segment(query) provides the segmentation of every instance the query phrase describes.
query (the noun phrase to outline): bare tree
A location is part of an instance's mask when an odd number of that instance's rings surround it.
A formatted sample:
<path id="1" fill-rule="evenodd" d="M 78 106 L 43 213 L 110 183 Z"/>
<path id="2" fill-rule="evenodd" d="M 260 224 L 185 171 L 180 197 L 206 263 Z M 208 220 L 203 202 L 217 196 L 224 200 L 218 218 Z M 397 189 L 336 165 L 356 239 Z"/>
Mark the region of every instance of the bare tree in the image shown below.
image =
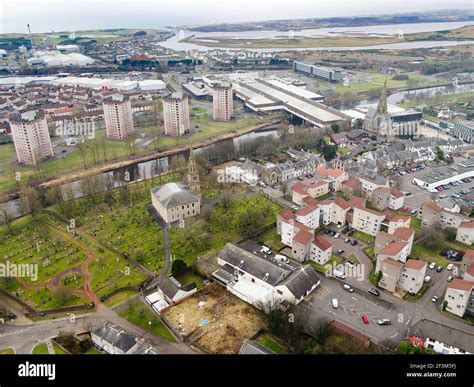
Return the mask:
<path id="1" fill-rule="evenodd" d="M 30 213 L 34 219 L 41 209 L 42 206 L 38 191 L 32 187 L 24 186 L 20 191 L 21 206 L 22 210 L 25 214 Z"/>

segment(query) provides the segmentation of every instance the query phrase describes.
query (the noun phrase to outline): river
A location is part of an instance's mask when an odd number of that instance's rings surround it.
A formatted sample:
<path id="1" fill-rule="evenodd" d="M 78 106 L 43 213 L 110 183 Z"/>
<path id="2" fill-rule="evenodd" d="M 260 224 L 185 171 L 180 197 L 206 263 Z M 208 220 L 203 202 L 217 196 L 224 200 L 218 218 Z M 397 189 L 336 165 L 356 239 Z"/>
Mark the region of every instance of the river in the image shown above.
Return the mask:
<path id="1" fill-rule="evenodd" d="M 120 168 L 107 172 L 96 175 L 94 176 L 101 179 L 103 190 L 111 189 L 126 185 L 133 182 L 144 179 L 149 179 L 160 174 L 160 165 L 162 173 L 170 172 L 170 157 L 164 157 L 137 163 L 124 168 Z M 263 136 L 277 136 L 277 125 L 269 125 L 253 132 L 247 133 L 229 140 L 224 140 L 217 142 L 232 142 L 234 150 L 237 152 L 243 142 Z M 82 189 L 84 179 L 80 179 L 73 182 L 62 184 L 61 188 L 64 198 L 73 196 L 77 198 L 84 196 Z M 24 215 L 19 198 L 0 204 L 1 207 L 5 208 L 16 217 Z M 214 144 L 200 148 L 194 149 L 193 154 L 198 155 L 202 152 L 215 146 Z"/>
<path id="2" fill-rule="evenodd" d="M 225 37 L 229 39 L 235 38 L 258 39 L 266 38 L 269 39 L 276 39 L 283 36 L 306 37 L 355 36 L 376 36 L 380 37 L 397 35 L 401 32 L 404 34 L 423 32 L 430 32 L 453 29 L 468 25 L 474 25 L 474 21 L 459 22 L 422 23 L 408 24 L 395 24 L 374 26 L 352 27 L 336 27 L 283 32 L 275 30 L 269 31 L 216 32 L 208 32 L 180 31 L 174 36 L 164 42 L 159 43 L 160 46 L 179 51 L 186 51 L 190 50 L 207 51 L 217 49 L 217 47 L 208 47 L 186 42 L 179 42 L 183 39 L 192 35 L 198 36 L 211 41 L 217 37 Z M 403 49 L 426 48 L 444 46 L 453 46 L 463 44 L 474 44 L 474 41 L 466 40 L 468 41 L 428 41 L 406 42 L 368 46 L 346 47 L 284 48 L 250 48 L 245 50 L 260 52 L 273 52 L 293 50 L 295 51 L 328 50 L 354 51 L 359 50 L 382 49 Z M 239 51 L 243 49 L 240 48 L 236 49 L 230 49 Z M 219 48 L 226 50 L 229 48 L 223 47 Z"/>

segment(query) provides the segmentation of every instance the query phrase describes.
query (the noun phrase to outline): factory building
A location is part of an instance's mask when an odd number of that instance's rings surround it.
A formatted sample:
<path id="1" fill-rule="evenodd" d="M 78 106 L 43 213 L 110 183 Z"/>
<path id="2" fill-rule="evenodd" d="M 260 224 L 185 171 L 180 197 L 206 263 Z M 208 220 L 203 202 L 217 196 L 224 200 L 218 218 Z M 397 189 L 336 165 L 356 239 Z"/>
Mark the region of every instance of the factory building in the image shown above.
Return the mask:
<path id="1" fill-rule="evenodd" d="M 461 123 L 455 123 L 453 129 L 452 127 L 451 134 L 455 137 L 461 139 L 466 142 L 469 143 L 474 143 L 474 122 L 470 121 L 465 121 Z"/>
<path id="2" fill-rule="evenodd" d="M 304 64 L 306 63 L 294 61 L 293 66 L 294 71 L 303 73 L 309 76 L 313 76 L 327 81 L 333 83 L 338 83 L 342 82 L 343 77 L 341 72 L 342 71 L 323 66 Z"/>

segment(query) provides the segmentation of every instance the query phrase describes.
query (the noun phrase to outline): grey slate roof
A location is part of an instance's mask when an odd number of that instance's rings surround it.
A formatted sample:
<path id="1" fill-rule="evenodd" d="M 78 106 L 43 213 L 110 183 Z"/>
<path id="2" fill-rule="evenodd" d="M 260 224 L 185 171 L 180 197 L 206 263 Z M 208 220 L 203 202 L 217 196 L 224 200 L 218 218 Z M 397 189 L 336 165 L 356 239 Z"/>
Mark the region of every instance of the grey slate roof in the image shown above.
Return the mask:
<path id="1" fill-rule="evenodd" d="M 474 335 L 466 331 L 459 330 L 427 319 L 423 319 L 411 327 L 410 334 L 421 338 L 428 338 L 442 342 L 445 344 L 458 348 L 471 353 L 474 353 Z"/>
<path id="2" fill-rule="evenodd" d="M 92 333 L 99 337 L 104 341 L 110 344 L 126 353 L 137 343 L 137 337 L 125 331 L 121 327 L 114 324 L 108 321 L 107 323 L 99 327 L 92 331 Z"/>
<path id="3" fill-rule="evenodd" d="M 165 208 L 174 207 L 179 205 L 183 205 L 198 201 L 198 197 L 191 193 L 186 187 L 183 183 L 169 183 L 152 189 L 151 191 L 154 196 L 162 203 Z"/>
<path id="4" fill-rule="evenodd" d="M 266 260 L 252 253 L 230 243 L 229 242 L 219 254 L 219 258 L 227 263 L 220 270 L 225 266 L 229 266 L 237 267 L 241 270 L 261 280 L 263 280 L 274 287 L 279 286 L 286 286 L 296 299 L 300 299 L 305 296 L 314 286 L 319 284 L 320 280 L 316 272 L 311 266 L 307 265 L 296 268 L 286 265 L 282 266 Z M 229 272 L 227 267 L 226 272 Z"/>
<path id="5" fill-rule="evenodd" d="M 231 266 L 236 267 L 262 280 L 268 272 L 268 278 L 266 282 L 274 286 L 275 286 L 292 272 L 291 270 L 277 265 L 263 259 L 241 248 L 228 242 L 219 254 L 219 258 L 231 265 Z"/>
<path id="6" fill-rule="evenodd" d="M 306 265 L 296 270 L 287 278 L 278 285 L 282 286 L 286 286 L 290 292 L 294 295 L 296 299 L 300 299 L 303 297 L 305 297 L 312 288 L 320 283 L 319 277 L 314 269 L 310 265 Z"/>
<path id="7" fill-rule="evenodd" d="M 251 340 L 245 340 L 245 341 L 241 348 L 239 352 L 239 355 L 260 355 L 275 354 L 275 352 L 274 352 L 255 341 Z"/>

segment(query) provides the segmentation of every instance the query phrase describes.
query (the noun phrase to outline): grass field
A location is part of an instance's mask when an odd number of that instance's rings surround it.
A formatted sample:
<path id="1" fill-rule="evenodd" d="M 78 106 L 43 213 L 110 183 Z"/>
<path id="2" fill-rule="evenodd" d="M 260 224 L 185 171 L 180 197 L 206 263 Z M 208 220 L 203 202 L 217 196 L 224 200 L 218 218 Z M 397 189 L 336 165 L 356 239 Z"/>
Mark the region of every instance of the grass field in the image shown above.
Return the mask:
<path id="1" fill-rule="evenodd" d="M 267 334 L 262 334 L 264 335 L 260 335 L 257 339 L 257 342 L 261 344 L 267 348 L 271 350 L 277 354 L 287 354 L 287 350 L 284 346 L 279 343 L 271 336 Z"/>
<path id="2" fill-rule="evenodd" d="M 15 354 L 15 352 L 13 348 L 3 348 L 5 349 L 0 349 L 0 355 L 10 355 Z"/>
<path id="3" fill-rule="evenodd" d="M 161 337 L 170 342 L 174 342 L 176 341 L 173 336 L 163 324 L 159 318 L 145 305 L 140 302 L 138 303 L 130 303 L 123 311 L 119 312 L 119 315 L 135 325 L 143 329 L 156 335 Z"/>

